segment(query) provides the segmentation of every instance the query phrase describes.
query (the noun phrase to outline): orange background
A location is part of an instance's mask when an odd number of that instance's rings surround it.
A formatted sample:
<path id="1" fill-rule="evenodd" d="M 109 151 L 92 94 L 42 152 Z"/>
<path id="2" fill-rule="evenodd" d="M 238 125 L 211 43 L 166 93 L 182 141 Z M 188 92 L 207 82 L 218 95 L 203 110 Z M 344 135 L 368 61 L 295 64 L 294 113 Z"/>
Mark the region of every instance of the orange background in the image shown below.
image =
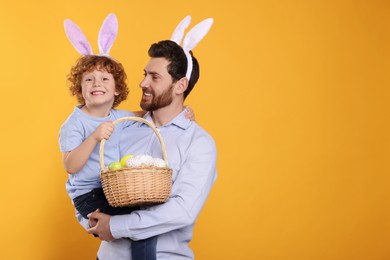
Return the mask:
<path id="1" fill-rule="evenodd" d="M 105 0 L 29 1 L 16 0 L 3 3 L 0 10 L 1 82 L 1 165 L 0 198 L 2 231 L 0 237 L 0 259 L 94 259 L 100 241 L 88 235 L 75 220 L 73 208 L 65 190 L 66 173 L 63 169 L 57 139 L 60 126 L 73 109 L 77 101 L 69 95 L 65 78 L 78 56 L 64 34 L 62 21 L 68 17 L 79 25 L 97 52 L 97 36 L 101 23 L 109 12 L 117 13 L 120 32 L 110 54 L 123 63 L 129 75 L 130 97 L 119 108 L 137 110 L 140 97 L 139 83 L 147 60 L 147 50 L 151 43 L 169 38 L 176 24 L 188 13 L 193 17 L 192 26 L 206 17 L 214 17 L 215 23 L 209 34 L 193 51 L 201 64 L 201 79 L 186 102 L 196 111 L 197 121 L 215 138 L 218 148 L 218 179 L 196 225 L 192 246 L 198 260 L 220 259 L 313 260 L 379 260 L 390 259 L 390 165 L 390 2 L 385 0 L 361 1 L 259 0 L 221 1 L 147 1 Z"/>

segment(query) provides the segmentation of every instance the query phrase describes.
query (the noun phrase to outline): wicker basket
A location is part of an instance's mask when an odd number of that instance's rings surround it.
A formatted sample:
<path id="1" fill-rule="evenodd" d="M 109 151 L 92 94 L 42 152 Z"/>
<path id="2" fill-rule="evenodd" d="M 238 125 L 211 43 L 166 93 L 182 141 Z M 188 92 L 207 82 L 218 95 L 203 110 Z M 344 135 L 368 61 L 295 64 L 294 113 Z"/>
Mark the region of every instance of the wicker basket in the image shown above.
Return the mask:
<path id="1" fill-rule="evenodd" d="M 166 202 L 168 199 L 171 191 L 172 183 L 172 169 L 165 167 L 155 167 L 151 166 L 145 167 L 141 167 L 123 168 L 119 170 L 106 170 L 104 163 L 104 146 L 106 140 L 102 140 L 100 147 L 100 165 L 102 170 L 100 176 L 104 193 L 110 205 L 116 207 L 143 205 L 151 205 Z M 113 122 L 115 125 L 124 121 L 130 120 L 134 121 L 143 122 L 153 129 L 159 140 L 162 148 L 163 158 L 166 164 L 168 163 L 165 145 L 161 136 L 153 124 L 143 118 L 137 117 L 123 117 Z"/>

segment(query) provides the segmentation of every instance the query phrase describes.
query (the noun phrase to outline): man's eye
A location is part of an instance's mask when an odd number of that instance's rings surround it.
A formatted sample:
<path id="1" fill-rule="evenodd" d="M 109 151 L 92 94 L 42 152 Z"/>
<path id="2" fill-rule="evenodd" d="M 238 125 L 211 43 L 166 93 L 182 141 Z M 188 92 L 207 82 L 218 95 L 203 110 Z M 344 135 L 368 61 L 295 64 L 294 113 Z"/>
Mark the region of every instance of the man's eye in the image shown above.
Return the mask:
<path id="1" fill-rule="evenodd" d="M 85 81 L 92 81 L 92 79 L 90 78 L 86 78 Z"/>

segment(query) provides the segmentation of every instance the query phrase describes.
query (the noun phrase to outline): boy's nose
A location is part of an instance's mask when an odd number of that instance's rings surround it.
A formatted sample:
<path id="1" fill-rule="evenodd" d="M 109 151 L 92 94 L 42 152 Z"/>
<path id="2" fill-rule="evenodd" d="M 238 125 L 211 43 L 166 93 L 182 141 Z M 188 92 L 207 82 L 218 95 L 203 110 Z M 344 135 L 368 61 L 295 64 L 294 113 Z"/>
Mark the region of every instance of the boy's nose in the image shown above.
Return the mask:
<path id="1" fill-rule="evenodd" d="M 93 86 L 100 86 L 101 85 L 101 81 L 99 80 L 94 80 L 94 82 Z"/>

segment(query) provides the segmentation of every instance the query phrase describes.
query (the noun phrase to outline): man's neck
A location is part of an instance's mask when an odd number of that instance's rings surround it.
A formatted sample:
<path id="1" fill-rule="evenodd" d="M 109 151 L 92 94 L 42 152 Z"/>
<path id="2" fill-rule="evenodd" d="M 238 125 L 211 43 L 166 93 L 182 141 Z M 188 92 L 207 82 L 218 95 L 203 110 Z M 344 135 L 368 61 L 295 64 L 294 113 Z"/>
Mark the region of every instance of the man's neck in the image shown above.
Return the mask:
<path id="1" fill-rule="evenodd" d="M 162 126 L 170 122 L 171 121 L 178 115 L 182 112 L 184 108 L 182 100 L 176 104 L 173 103 L 168 106 L 159 109 L 151 112 L 151 114 L 154 124 L 158 127 Z"/>

